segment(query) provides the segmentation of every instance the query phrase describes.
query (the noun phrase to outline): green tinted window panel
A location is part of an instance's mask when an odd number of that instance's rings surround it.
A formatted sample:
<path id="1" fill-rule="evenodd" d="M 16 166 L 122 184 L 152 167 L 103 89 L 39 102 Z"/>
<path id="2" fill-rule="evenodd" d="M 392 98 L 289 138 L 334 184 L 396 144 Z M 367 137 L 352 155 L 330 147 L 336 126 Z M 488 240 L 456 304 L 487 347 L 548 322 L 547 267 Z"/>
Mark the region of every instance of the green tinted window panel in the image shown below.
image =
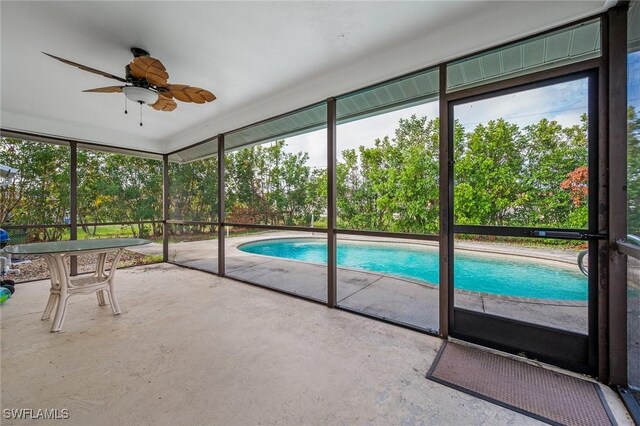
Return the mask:
<path id="1" fill-rule="evenodd" d="M 629 7 L 627 19 L 628 19 L 627 25 L 628 31 L 627 38 L 628 36 L 628 52 L 634 52 L 640 50 L 640 7 L 638 2 L 631 2 Z"/>
<path id="2" fill-rule="evenodd" d="M 480 63 L 483 75 L 484 75 L 490 78 L 495 77 L 500 75 L 502 71 L 502 65 L 503 61 L 499 53 L 492 53 L 481 59 L 483 60 Z"/>
<path id="3" fill-rule="evenodd" d="M 157 160 L 162 162 L 162 155 L 158 154 L 136 151 L 129 150 L 125 148 L 121 148 L 108 146 L 100 146 L 82 143 L 78 143 L 76 148 L 98 152 L 102 152 L 116 154 L 120 154 L 129 156 Z"/>
<path id="4" fill-rule="evenodd" d="M 432 69 L 360 91 L 342 96 L 338 99 L 336 112 L 338 124 L 342 124 L 347 122 L 397 110 L 438 99 L 439 83 L 439 74 L 437 69 Z"/>
<path id="5" fill-rule="evenodd" d="M 521 70 L 516 70 L 516 72 L 528 69 L 534 69 L 544 63 L 545 47 L 545 40 L 535 40 L 530 43 L 525 44 L 521 46 L 522 53 L 523 59 L 523 66 Z"/>
<path id="6" fill-rule="evenodd" d="M 175 163 L 189 163 L 195 161 L 200 160 L 214 156 L 217 154 L 218 146 L 218 141 L 217 137 L 203 143 L 169 155 L 169 161 Z"/>
<path id="7" fill-rule="evenodd" d="M 501 69 L 498 75 L 503 72 L 506 73 L 511 73 L 520 69 L 522 69 L 524 62 L 524 54 L 523 50 L 518 46 L 516 47 L 511 47 L 504 50 L 500 53 L 496 53 L 500 59 L 502 63 Z"/>
<path id="8" fill-rule="evenodd" d="M 541 36 L 529 39 L 452 63 L 447 66 L 447 91 L 451 92 L 492 82 L 599 57 L 601 53 L 600 44 L 600 20 L 596 19 Z"/>
<path id="9" fill-rule="evenodd" d="M 233 150 L 258 144 L 265 143 L 314 131 L 326 127 L 327 115 L 326 103 L 323 102 L 298 111 L 275 118 L 225 135 L 225 150 Z"/>

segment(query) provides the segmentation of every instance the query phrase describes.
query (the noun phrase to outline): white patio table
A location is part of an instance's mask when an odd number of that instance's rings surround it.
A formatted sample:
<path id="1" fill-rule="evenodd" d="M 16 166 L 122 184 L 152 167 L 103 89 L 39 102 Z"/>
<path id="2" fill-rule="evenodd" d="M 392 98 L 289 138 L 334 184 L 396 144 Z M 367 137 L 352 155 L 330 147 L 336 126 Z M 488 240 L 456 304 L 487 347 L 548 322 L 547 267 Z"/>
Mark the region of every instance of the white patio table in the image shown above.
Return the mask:
<path id="1" fill-rule="evenodd" d="M 49 298 L 41 320 L 48 320 L 55 305 L 56 312 L 50 332 L 57 332 L 61 330 L 65 315 L 68 298 L 75 294 L 85 294 L 96 292 L 99 306 L 106 306 L 105 293 L 109 299 L 114 315 L 121 314 L 114 288 L 114 279 L 119 259 L 126 247 L 148 244 L 150 241 L 144 239 L 130 238 L 115 238 L 113 239 L 104 239 L 34 243 L 4 247 L 4 252 L 20 255 L 42 255 L 46 261 L 50 272 L 51 286 Z M 66 260 L 72 255 L 98 254 L 96 268 L 94 274 L 71 277 L 69 267 Z M 108 253 L 115 253 L 110 270 L 105 272 L 106 261 Z"/>

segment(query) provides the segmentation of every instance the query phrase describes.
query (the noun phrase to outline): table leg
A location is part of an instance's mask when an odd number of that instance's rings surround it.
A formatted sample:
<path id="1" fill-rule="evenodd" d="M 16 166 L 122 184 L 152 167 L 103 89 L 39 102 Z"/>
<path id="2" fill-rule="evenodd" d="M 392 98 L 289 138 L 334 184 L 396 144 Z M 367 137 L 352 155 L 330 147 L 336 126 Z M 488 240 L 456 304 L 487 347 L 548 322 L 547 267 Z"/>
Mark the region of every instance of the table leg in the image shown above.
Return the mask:
<path id="1" fill-rule="evenodd" d="M 50 293 L 47 304 L 46 306 L 42 317 L 41 320 L 47 320 L 50 318 L 52 310 L 57 304 L 58 298 L 58 294 Z"/>
<path id="2" fill-rule="evenodd" d="M 101 279 L 105 278 L 105 271 L 106 259 L 107 253 L 99 253 L 97 259 L 96 269 L 95 276 L 101 278 Z M 99 306 L 106 306 L 105 295 L 105 291 L 99 289 L 96 293 Z"/>
<path id="3" fill-rule="evenodd" d="M 98 253 L 96 268 L 95 275 L 98 277 L 102 278 L 106 278 L 105 270 L 106 266 L 106 260 L 108 252 Z"/>
<path id="4" fill-rule="evenodd" d="M 66 308 L 69 296 L 68 291 L 70 276 L 70 272 L 67 267 L 62 254 L 49 254 L 45 256 L 49 265 L 51 275 L 52 285 L 51 294 L 57 294 L 57 304 L 56 311 L 51 330 L 51 332 L 56 332 L 61 330 L 66 312 Z"/>
<path id="5" fill-rule="evenodd" d="M 106 304 L 104 290 L 98 290 L 96 293 L 99 307 L 100 306 L 106 306 Z"/>
<path id="6" fill-rule="evenodd" d="M 109 288 L 108 292 L 111 303 L 112 309 L 115 316 L 121 313 L 121 312 L 115 292 L 115 287 L 114 282 L 115 274 L 118 264 L 120 258 L 124 251 L 124 248 L 118 250 L 118 251 L 112 262 L 108 280 L 109 284 Z"/>
<path id="7" fill-rule="evenodd" d="M 59 299 L 61 283 L 60 275 L 57 263 L 53 256 L 49 255 L 43 255 L 44 258 L 48 266 L 50 273 L 50 278 L 51 282 L 50 293 L 45 309 L 41 318 L 41 320 L 49 320 L 53 309 L 57 307 Z"/>

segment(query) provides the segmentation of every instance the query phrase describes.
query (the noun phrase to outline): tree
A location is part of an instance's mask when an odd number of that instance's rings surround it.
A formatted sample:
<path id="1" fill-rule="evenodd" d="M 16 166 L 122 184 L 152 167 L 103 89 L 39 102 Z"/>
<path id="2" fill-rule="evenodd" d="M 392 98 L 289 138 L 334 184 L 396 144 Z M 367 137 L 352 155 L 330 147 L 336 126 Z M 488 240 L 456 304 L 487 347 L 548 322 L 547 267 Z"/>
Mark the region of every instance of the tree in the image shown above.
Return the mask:
<path id="1" fill-rule="evenodd" d="M 240 149 L 225 156 L 226 171 L 225 180 L 227 191 L 226 213 L 229 222 L 246 223 L 256 223 L 276 225 L 309 225 L 311 216 L 320 212 L 317 191 L 319 187 L 315 179 L 321 178 L 321 173 L 313 172 L 307 164 L 309 159 L 307 152 L 289 153 L 285 151 L 285 140 L 279 140 L 274 143 Z"/>
<path id="2" fill-rule="evenodd" d="M 170 164 L 169 174 L 170 184 L 170 218 L 178 220 L 211 222 L 217 220 L 218 181 L 217 176 L 217 157 L 212 157 L 184 164 L 174 163 Z M 191 231 L 202 232 L 208 227 L 212 233 L 216 229 L 202 223 L 188 226 Z"/>
<path id="3" fill-rule="evenodd" d="M 338 163 L 336 167 L 337 211 L 338 227 L 360 229 L 375 229 L 377 214 L 375 203 L 375 197 L 369 187 L 369 185 L 364 176 L 363 166 L 359 161 L 359 156 L 355 150 L 344 150 L 342 154 L 344 162 Z M 360 147 L 360 152 L 364 151 L 365 147 Z"/>
<path id="4" fill-rule="evenodd" d="M 161 219 L 162 215 L 162 165 L 159 161 L 126 155 L 84 150 L 78 150 L 78 221 L 83 230 L 90 235 L 95 235 L 96 226 L 88 226 L 87 223 L 107 222 L 136 222 L 129 225 L 134 236 L 145 237 L 151 235 L 160 235 L 162 231 L 160 223 L 151 224 L 151 230 L 142 222 Z"/>
<path id="5" fill-rule="evenodd" d="M 12 185 L 2 189 L 0 200 L 2 200 L 1 215 L 4 223 L 8 221 L 14 224 L 28 225 L 39 224 L 63 224 L 68 217 L 70 201 L 69 195 L 70 169 L 70 155 L 68 147 L 3 137 L 0 149 L 0 163 L 17 169 L 18 173 Z M 64 228 L 59 227 L 55 228 L 28 228 L 28 239 L 32 241 L 44 241 L 60 239 L 64 232 Z"/>
<path id="6" fill-rule="evenodd" d="M 581 124 L 565 128 L 555 121 L 544 119 L 524 129 L 525 147 L 524 155 L 525 167 L 523 176 L 524 208 L 519 210 L 516 220 L 519 225 L 528 226 L 551 226 L 587 229 L 588 208 L 585 197 L 588 193 L 588 171 L 587 118 L 584 114 L 581 119 Z M 564 179 L 574 172 L 584 174 L 581 189 L 586 194 L 577 205 L 574 201 L 575 194 L 562 187 Z M 578 174 L 572 177 L 579 178 Z"/>
<path id="7" fill-rule="evenodd" d="M 97 229 L 97 225 L 89 226 L 89 223 L 107 222 L 111 220 L 109 206 L 114 200 L 114 196 L 105 193 L 104 171 L 103 166 L 106 160 L 106 155 L 103 153 L 85 150 L 79 150 L 78 155 L 78 223 L 83 231 L 88 235 L 95 236 Z"/>
<path id="8" fill-rule="evenodd" d="M 354 150 L 343 151 L 344 163 L 339 164 L 337 171 L 339 219 L 347 227 L 398 232 L 436 232 L 438 228 L 438 202 L 439 148 L 438 139 L 439 123 L 438 119 L 427 122 L 427 117 L 418 118 L 415 115 L 408 119 L 401 119 L 393 139 L 386 137 L 376 140 L 374 147 L 366 148 L 361 145 L 358 156 Z"/>
<path id="9" fill-rule="evenodd" d="M 584 204 L 585 200 L 588 195 L 588 168 L 585 166 L 580 166 L 573 171 L 567 174 L 567 179 L 563 181 L 560 185 L 561 188 L 569 191 L 574 206 L 578 207 Z"/>
<path id="10" fill-rule="evenodd" d="M 516 125 L 508 123 L 502 119 L 488 121 L 486 125 L 480 124 L 469 134 L 456 140 L 457 149 L 454 169 L 455 183 L 455 202 L 454 209 L 456 223 L 463 224 L 504 226 L 509 225 L 514 212 L 523 208 L 525 193 L 521 178 L 525 165 L 522 153 L 525 148 L 525 139 Z"/>

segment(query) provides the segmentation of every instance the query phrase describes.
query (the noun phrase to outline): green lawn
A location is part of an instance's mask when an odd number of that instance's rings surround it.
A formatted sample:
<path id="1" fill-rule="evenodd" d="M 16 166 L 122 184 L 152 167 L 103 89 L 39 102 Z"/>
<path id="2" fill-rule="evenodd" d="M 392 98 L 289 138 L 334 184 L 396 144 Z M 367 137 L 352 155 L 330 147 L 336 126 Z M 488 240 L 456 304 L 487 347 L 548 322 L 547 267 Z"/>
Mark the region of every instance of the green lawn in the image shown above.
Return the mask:
<path id="1" fill-rule="evenodd" d="M 101 225 L 96 228 L 94 236 L 87 233 L 79 226 L 78 230 L 77 240 L 81 240 L 103 238 L 125 238 L 134 236 L 131 227 L 127 225 Z M 12 229 L 8 231 L 9 233 L 11 244 L 21 244 L 26 242 L 24 231 L 17 229 Z M 65 229 L 60 239 L 63 240 L 70 240 L 70 229 Z M 161 242 L 162 238 L 160 235 L 159 239 Z"/>
<path id="2" fill-rule="evenodd" d="M 80 227 L 78 227 L 78 232 L 77 239 L 82 240 L 96 238 L 104 238 L 133 237 L 133 233 L 130 226 L 126 225 L 103 225 L 96 227 L 95 235 L 91 235 L 87 233 Z M 68 240 L 70 237 L 70 230 L 66 230 L 62 238 L 64 240 Z M 93 230 L 92 226 L 89 230 Z"/>

